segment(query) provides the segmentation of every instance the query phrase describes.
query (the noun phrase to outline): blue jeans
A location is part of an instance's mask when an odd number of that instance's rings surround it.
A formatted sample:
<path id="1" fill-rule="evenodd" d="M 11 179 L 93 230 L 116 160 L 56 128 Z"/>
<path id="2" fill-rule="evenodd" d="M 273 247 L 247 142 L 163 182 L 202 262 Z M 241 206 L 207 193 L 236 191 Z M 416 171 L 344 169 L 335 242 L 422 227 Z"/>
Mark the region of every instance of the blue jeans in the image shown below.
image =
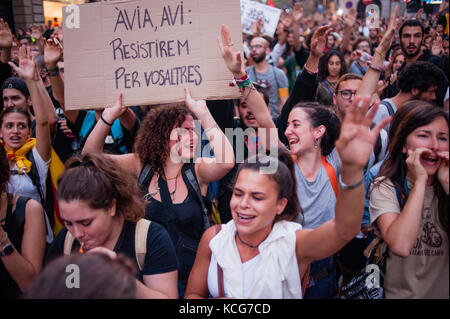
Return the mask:
<path id="1" fill-rule="evenodd" d="M 338 291 L 338 287 L 336 269 L 336 265 L 333 261 L 333 256 L 327 258 L 313 262 L 311 265 L 310 275 L 313 276 L 323 269 L 329 267 L 329 272 L 326 276 L 322 278 L 317 282 L 313 281 L 311 285 L 305 292 L 304 299 L 331 299 L 336 296 Z"/>

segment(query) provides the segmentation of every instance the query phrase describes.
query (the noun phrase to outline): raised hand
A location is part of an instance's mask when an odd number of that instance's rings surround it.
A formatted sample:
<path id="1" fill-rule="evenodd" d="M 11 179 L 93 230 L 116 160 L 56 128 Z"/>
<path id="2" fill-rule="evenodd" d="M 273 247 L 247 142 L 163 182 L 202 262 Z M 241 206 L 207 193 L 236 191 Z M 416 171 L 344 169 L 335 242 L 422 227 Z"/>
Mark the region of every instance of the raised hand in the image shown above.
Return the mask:
<path id="1" fill-rule="evenodd" d="M 236 78 L 242 78 L 246 73 L 244 64 L 243 64 L 241 52 L 234 49 L 232 40 L 230 34 L 229 28 L 222 24 L 221 31 L 221 37 L 217 37 L 217 42 L 223 59 L 227 67 L 233 74 Z"/>
<path id="2" fill-rule="evenodd" d="M 352 29 L 355 24 L 357 15 L 356 9 L 353 6 L 345 16 L 344 19 L 344 24 L 345 28 L 350 29 Z"/>
<path id="3" fill-rule="evenodd" d="M 357 96 L 347 110 L 341 129 L 339 138 L 336 143 L 336 147 L 342 166 L 362 169 L 367 163 L 381 129 L 391 121 L 391 117 L 387 117 L 379 123 L 372 129 L 370 129 L 373 119 L 378 109 L 379 103 L 375 103 L 371 110 L 367 113 L 370 103 L 370 97 L 363 97 Z"/>
<path id="4" fill-rule="evenodd" d="M 385 33 L 378 46 L 378 49 L 384 54 L 388 53 L 387 52 L 390 48 L 396 32 L 396 23 L 398 10 L 398 6 L 395 6 L 392 15 L 391 15 L 389 24 L 387 29 Z"/>
<path id="5" fill-rule="evenodd" d="M 303 13 L 303 9 L 298 1 L 294 5 L 292 15 L 293 20 L 296 24 L 300 24 L 303 17 L 304 11 Z"/>
<path id="6" fill-rule="evenodd" d="M 30 31 L 26 34 L 37 40 L 41 39 L 43 35 L 43 29 L 42 25 L 38 25 L 34 24 L 30 26 Z"/>
<path id="7" fill-rule="evenodd" d="M 52 66 L 56 66 L 57 62 L 61 60 L 63 53 L 62 49 L 57 45 L 53 39 L 45 40 L 44 38 L 44 60 L 47 67 Z"/>
<path id="8" fill-rule="evenodd" d="M 12 47 L 13 37 L 10 29 L 7 23 L 0 18 L 0 48 L 10 48 Z"/>
<path id="9" fill-rule="evenodd" d="M 311 43 L 310 45 L 311 51 L 310 51 L 312 55 L 320 57 L 323 54 L 328 34 L 332 31 L 331 27 L 327 25 L 324 26 L 320 27 L 314 32 L 314 33 L 311 39 Z"/>
<path id="10" fill-rule="evenodd" d="M 194 113 L 196 115 L 197 115 L 208 112 L 209 113 L 205 100 L 194 100 L 191 95 L 190 91 L 186 86 L 185 89 L 185 103 L 188 109 Z"/>
<path id="11" fill-rule="evenodd" d="M 103 117 L 107 122 L 112 124 L 114 121 L 126 112 L 128 108 L 122 104 L 122 93 L 120 93 L 117 97 L 116 103 L 113 107 L 109 107 L 104 109 L 102 115 Z"/>
<path id="12" fill-rule="evenodd" d="M 12 62 L 7 62 L 11 67 L 18 75 L 20 77 L 25 81 L 30 81 L 34 80 L 36 81 L 40 79 L 39 75 L 37 72 L 37 68 L 33 58 L 32 57 L 30 48 L 26 46 L 19 47 L 19 66 L 17 66 Z"/>

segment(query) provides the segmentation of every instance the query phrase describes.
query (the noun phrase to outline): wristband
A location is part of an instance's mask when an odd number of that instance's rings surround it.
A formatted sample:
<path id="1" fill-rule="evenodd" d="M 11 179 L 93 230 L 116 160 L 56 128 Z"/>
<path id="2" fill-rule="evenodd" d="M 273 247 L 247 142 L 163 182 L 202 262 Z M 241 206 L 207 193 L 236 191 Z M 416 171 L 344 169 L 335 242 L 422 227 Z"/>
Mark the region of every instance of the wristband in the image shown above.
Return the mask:
<path id="1" fill-rule="evenodd" d="M 384 54 L 377 48 L 373 51 L 376 53 L 380 55 L 380 58 L 381 56 L 384 61 L 385 59 L 385 54 Z"/>
<path id="2" fill-rule="evenodd" d="M 242 82 L 240 82 L 236 81 L 237 86 L 241 89 L 244 89 L 242 88 L 247 87 L 251 88 L 252 84 L 251 80 L 249 79 L 251 78 L 246 78 L 248 79 Z"/>
<path id="3" fill-rule="evenodd" d="M 371 63 L 369 63 L 369 67 L 374 70 L 380 72 L 382 72 L 386 70 L 385 66 L 383 65 L 382 67 L 374 65 Z"/>
<path id="4" fill-rule="evenodd" d="M 101 116 L 101 120 L 107 125 L 111 127 L 113 124 L 109 123 L 104 119 L 102 115 Z"/>
<path id="5" fill-rule="evenodd" d="M 318 69 L 314 71 L 310 70 L 306 65 L 305 63 L 304 68 L 308 73 L 309 73 L 313 75 L 313 74 L 317 74 L 318 73 Z"/>
<path id="6" fill-rule="evenodd" d="M 248 75 L 246 73 L 243 77 L 239 78 L 234 78 L 236 82 L 243 82 L 247 80 L 248 79 Z"/>
<path id="7" fill-rule="evenodd" d="M 348 190 L 354 189 L 361 185 L 364 181 L 364 175 L 361 180 L 354 184 L 348 185 L 342 182 L 341 175 L 339 175 L 339 179 L 338 177 L 340 187 L 341 189 Z"/>

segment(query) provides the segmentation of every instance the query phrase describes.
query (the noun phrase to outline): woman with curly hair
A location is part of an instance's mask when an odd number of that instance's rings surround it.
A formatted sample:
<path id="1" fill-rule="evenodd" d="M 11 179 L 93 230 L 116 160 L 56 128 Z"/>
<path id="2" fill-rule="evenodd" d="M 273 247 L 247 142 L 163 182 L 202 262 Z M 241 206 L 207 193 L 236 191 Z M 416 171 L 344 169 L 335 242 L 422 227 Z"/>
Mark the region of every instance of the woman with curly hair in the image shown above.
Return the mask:
<path id="1" fill-rule="evenodd" d="M 157 223 L 144 220 L 144 206 L 138 195 L 139 191 L 137 186 L 132 177 L 117 166 L 115 162 L 101 154 L 89 154 L 79 158 L 75 157 L 68 160 L 65 170 L 58 179 L 58 186 L 57 195 L 61 218 L 64 222 L 65 226 L 58 234 L 51 246 L 47 255 L 46 264 L 55 258 L 63 255 L 70 255 L 77 252 L 84 253 L 99 252 L 114 257 L 119 253 L 123 253 L 132 259 L 139 270 L 136 277 L 137 298 L 177 298 L 177 263 L 175 251 L 167 231 Z"/>
<path id="2" fill-rule="evenodd" d="M 339 79 L 342 75 L 346 73 L 346 69 L 344 57 L 339 51 L 335 50 L 329 50 L 326 54 L 321 57 L 319 61 L 318 74 L 319 82 L 316 95 L 316 100 L 323 105 L 331 107 L 333 104 L 333 96 L 335 93 L 335 89 Z"/>
<path id="3" fill-rule="evenodd" d="M 416 100 L 407 103 L 395 113 L 389 132 L 388 156 L 381 167 L 379 174 L 372 186 L 370 196 L 370 208 L 371 221 L 380 231 L 383 239 L 390 249 L 386 260 L 386 271 L 384 279 L 385 296 L 389 299 L 432 298 L 449 298 L 449 124 L 448 113 L 424 101 Z"/>
<path id="4" fill-rule="evenodd" d="M 144 120 L 138 133 L 135 145 L 135 153 L 122 155 L 105 155 L 114 160 L 116 164 L 136 177 L 149 176 L 140 185 L 147 203 L 146 208 L 146 218 L 156 221 L 166 227 L 176 248 L 179 265 L 179 295 L 183 296 L 185 285 L 194 261 L 198 244 L 204 230 L 208 223 L 201 206 L 200 200 L 192 190 L 186 174 L 189 170 L 192 174 L 202 195 L 206 195 L 208 184 L 225 176 L 234 166 L 234 155 L 232 147 L 212 117 L 204 100 L 195 101 L 186 87 L 186 94 L 185 105 L 174 105 L 160 106 L 151 110 Z M 97 123 L 84 148 L 83 153 L 97 152 L 102 150 L 104 140 L 109 128 L 107 123 L 111 123 L 123 113 L 127 108 L 123 106 L 119 95 L 116 105 L 103 111 L 102 120 Z M 200 122 L 215 157 L 197 157 L 195 150 L 199 146 L 197 132 L 200 128 L 196 124 Z M 151 174 L 145 174 L 145 169 L 150 169 Z"/>

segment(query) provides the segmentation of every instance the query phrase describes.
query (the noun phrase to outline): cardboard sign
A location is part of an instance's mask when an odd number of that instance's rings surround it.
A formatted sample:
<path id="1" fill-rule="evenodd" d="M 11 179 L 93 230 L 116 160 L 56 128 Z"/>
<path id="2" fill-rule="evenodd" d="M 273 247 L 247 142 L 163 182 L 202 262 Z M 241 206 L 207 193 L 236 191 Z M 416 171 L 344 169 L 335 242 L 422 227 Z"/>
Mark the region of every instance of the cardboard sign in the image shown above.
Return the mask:
<path id="1" fill-rule="evenodd" d="M 226 67 L 219 50 L 216 39 L 220 36 L 220 29 L 222 24 L 228 25 L 236 50 L 242 50 L 239 0 L 135 0 L 91 3 L 78 6 L 77 10 L 64 10 L 65 103 L 66 109 L 97 109 L 114 105 L 118 94 L 123 93 L 123 105 L 149 105 L 184 101 L 184 86 L 190 87 L 193 99 L 231 99 L 239 96 L 238 88 L 228 86 L 232 76 Z"/>
<path id="2" fill-rule="evenodd" d="M 241 6 L 244 8 L 242 16 L 242 32 L 249 34 L 253 34 L 252 29 L 252 24 L 257 22 L 258 18 L 263 18 L 264 23 L 261 32 L 261 34 L 273 37 L 275 33 L 281 13 L 281 9 L 276 8 L 252 1 L 245 1 L 247 2 Z"/>

